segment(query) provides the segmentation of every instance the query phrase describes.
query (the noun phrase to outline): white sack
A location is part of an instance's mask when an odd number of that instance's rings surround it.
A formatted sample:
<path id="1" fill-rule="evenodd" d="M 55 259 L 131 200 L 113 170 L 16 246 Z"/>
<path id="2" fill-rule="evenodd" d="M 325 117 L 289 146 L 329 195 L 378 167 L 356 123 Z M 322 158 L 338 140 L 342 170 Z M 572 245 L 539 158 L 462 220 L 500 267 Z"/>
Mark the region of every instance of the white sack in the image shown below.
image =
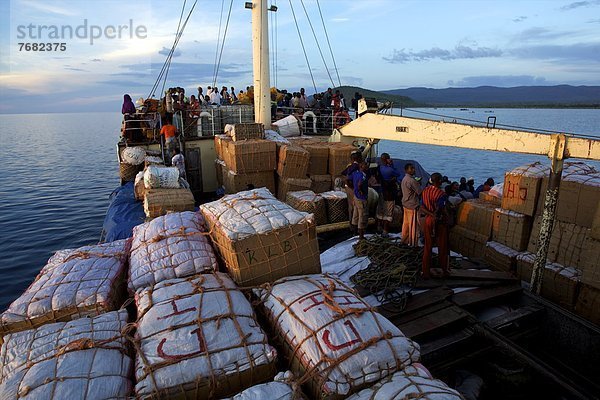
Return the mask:
<path id="1" fill-rule="evenodd" d="M 265 139 L 269 140 L 283 144 L 290 144 L 290 141 L 285 138 L 275 131 L 271 130 L 265 130 Z"/>
<path id="2" fill-rule="evenodd" d="M 156 218 L 149 222 L 134 227 L 130 259 L 130 267 L 128 283 L 130 291 L 136 291 L 145 287 L 150 287 L 161 281 L 189 276 L 204 272 L 217 270 L 218 266 L 215 255 L 204 228 L 204 220 L 200 213 L 187 211 L 179 213 L 170 213 Z"/>
<path id="3" fill-rule="evenodd" d="M 133 165 L 139 165 L 143 163 L 145 159 L 146 155 L 146 150 L 141 147 L 127 147 L 122 150 L 121 156 L 123 162 Z"/>
<path id="4" fill-rule="evenodd" d="M 256 321 L 251 305 L 229 277 L 223 273 L 215 273 L 180 279 L 176 279 L 160 282 L 152 289 L 143 289 L 135 296 L 139 319 L 136 338 L 141 350 L 136 359 L 136 395 L 140 397 L 154 396 L 161 398 L 182 394 L 183 389 L 189 398 L 206 398 L 209 391 L 214 398 L 231 395 L 252 385 L 270 379 L 274 374 L 275 350 L 267 342 L 267 338 Z"/>
<path id="5" fill-rule="evenodd" d="M 306 374 L 311 377 L 309 384 L 310 394 L 315 397 L 335 395 L 346 396 L 365 384 L 376 381 L 417 361 L 420 355 L 418 344 L 405 337 L 401 331 L 388 320 L 376 312 L 348 286 L 338 279 L 325 275 L 307 275 L 283 278 L 273 283 L 270 289 L 257 289 L 268 319 L 276 335 L 282 338 L 287 357 L 293 356 L 291 363 L 293 372 L 300 377 Z"/>
<path id="6" fill-rule="evenodd" d="M 281 372 L 276 375 L 273 381 L 251 387 L 241 392 L 230 398 L 222 400 L 301 400 L 303 397 L 300 391 L 292 382 L 293 376 L 289 370 L 285 372 Z"/>
<path id="7" fill-rule="evenodd" d="M 180 188 L 179 179 L 179 170 L 175 167 L 168 167 L 152 165 L 147 167 L 144 173 L 144 182 L 146 189 L 167 188 Z"/>
<path id="8" fill-rule="evenodd" d="M 219 225 L 224 234 L 234 242 L 256 234 L 265 234 L 277 229 L 301 223 L 312 218 L 311 214 L 298 211 L 277 199 L 264 187 L 225 196 L 219 200 L 201 205 L 200 209 L 204 215 L 210 215 Z"/>
<path id="9" fill-rule="evenodd" d="M 157 156 L 148 156 L 148 154 L 145 158 L 145 163 L 151 165 L 151 164 L 162 165 L 164 164 L 164 162 L 162 158 Z"/>
<path id="10" fill-rule="evenodd" d="M 273 122 L 272 126 L 273 125 L 277 126 L 279 131 L 279 135 L 285 138 L 289 137 L 300 136 L 300 126 L 297 118 L 293 114 L 286 117 L 277 121 Z"/>
<path id="11" fill-rule="evenodd" d="M 44 325 L 38 328 L 6 335 L 0 351 L 0 399 L 96 399 L 123 398 L 130 395 L 133 387 L 129 377 L 132 371 L 133 361 L 128 355 L 128 346 L 120 331 L 127 325 L 127 310 L 122 310 L 103 314 L 93 318 L 82 318 L 72 321 Z"/>
<path id="12" fill-rule="evenodd" d="M 121 300 L 118 290 L 125 271 L 125 266 L 129 249 L 129 240 L 126 239 L 103 244 L 58 251 L 52 256 L 33 282 L 18 299 L 16 299 L 0 317 L 0 333 L 18 331 L 38 326 L 44 323 L 62 321 L 84 316 L 92 316 L 119 308 Z"/>

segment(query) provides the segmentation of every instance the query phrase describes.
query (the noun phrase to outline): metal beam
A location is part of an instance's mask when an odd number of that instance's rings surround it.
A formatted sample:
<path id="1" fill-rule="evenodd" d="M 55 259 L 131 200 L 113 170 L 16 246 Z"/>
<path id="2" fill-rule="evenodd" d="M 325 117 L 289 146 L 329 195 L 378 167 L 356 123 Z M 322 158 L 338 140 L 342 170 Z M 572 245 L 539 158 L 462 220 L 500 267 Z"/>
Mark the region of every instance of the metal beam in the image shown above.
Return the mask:
<path id="1" fill-rule="evenodd" d="M 405 142 L 453 147 L 551 156 L 553 150 L 551 135 L 522 131 L 474 126 L 455 123 L 435 121 L 390 115 L 368 113 L 337 129 L 342 137 L 350 137 L 389 140 Z M 575 137 L 567 137 L 565 147 L 565 158 L 575 158 L 600 160 L 600 139 L 591 139 Z"/>

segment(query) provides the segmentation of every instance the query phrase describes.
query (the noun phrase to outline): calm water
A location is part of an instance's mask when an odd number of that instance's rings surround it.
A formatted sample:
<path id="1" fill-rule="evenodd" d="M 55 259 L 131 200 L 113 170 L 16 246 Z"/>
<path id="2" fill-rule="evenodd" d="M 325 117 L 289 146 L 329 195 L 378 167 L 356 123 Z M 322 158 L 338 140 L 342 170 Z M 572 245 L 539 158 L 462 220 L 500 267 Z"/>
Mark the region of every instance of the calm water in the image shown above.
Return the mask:
<path id="1" fill-rule="evenodd" d="M 71 248 L 98 242 L 110 192 L 119 184 L 117 164 L 115 160 L 115 144 L 119 134 L 120 115 L 114 113 L 0 115 L 0 159 L 3 170 L 0 176 L 0 279 L 3 283 L 0 290 L 0 311 L 5 309 L 31 282 L 49 257 L 58 249 Z M 545 158 L 388 142 L 381 142 L 380 151 L 386 151 L 399 158 L 419 160 L 429 172 L 441 171 L 453 179 L 463 176 L 474 176 L 478 182 L 489 176 L 501 179 L 505 170 L 524 163 Z M 518 125 L 553 130 L 600 135 L 600 110 L 494 110 L 493 114 L 478 110 L 474 113 L 452 109 L 438 109 L 429 111 L 450 116 L 484 120 L 490 115 L 495 115 L 498 123 Z M 405 111 L 404 115 L 420 116 Z"/>

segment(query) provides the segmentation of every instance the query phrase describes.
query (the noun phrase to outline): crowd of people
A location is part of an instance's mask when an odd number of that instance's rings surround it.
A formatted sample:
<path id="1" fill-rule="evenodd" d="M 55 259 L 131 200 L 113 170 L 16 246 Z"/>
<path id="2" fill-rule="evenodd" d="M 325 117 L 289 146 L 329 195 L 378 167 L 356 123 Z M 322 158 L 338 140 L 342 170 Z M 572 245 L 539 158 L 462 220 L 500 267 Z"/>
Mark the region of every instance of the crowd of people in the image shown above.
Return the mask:
<path id="1" fill-rule="evenodd" d="M 351 163 L 342 173 L 346 180 L 345 189 L 348 196 L 350 219 L 350 229 L 363 240 L 368 223 L 369 211 L 367 205 L 369 188 L 373 188 L 378 194 L 376 217 L 381 235 L 388 236 L 396 203 L 403 207 L 403 217 L 401 239 L 401 243 L 414 247 L 419 246 L 419 238 L 422 234 L 424 249 L 422 264 L 422 278 L 427 279 L 431 278 L 432 250 L 436 242 L 438 250 L 438 265 L 444 275 L 450 274 L 449 253 L 449 230 L 454 224 L 456 213 L 456 206 L 462 201 L 478 197 L 481 192 L 489 191 L 495 183 L 492 177 L 476 188 L 474 179 L 461 177 L 460 182 L 452 182 L 445 176 L 438 172 L 432 173 L 424 189 L 420 177 L 415 176 L 416 172 L 415 165 L 409 162 L 405 163 L 402 171 L 396 168 L 389 154 L 383 152 L 376 166 L 371 168 L 369 163 L 362 159 L 362 155 L 358 150 L 351 154 Z"/>

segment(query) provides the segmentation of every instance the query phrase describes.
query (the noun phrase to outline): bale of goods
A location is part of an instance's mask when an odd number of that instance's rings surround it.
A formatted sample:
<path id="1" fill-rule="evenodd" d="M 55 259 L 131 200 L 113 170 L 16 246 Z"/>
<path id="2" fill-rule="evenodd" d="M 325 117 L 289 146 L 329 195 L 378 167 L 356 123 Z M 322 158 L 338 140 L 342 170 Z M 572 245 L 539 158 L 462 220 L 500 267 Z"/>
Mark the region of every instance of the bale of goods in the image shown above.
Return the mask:
<path id="1" fill-rule="evenodd" d="M 144 163 L 146 155 L 146 150 L 142 147 L 125 147 L 121 153 L 121 158 L 123 162 L 132 165 L 139 165 Z"/>
<path id="2" fill-rule="evenodd" d="M 226 146 L 226 142 L 228 142 L 232 140 L 229 136 L 223 134 L 219 134 L 214 136 L 214 143 L 215 151 L 217 158 L 222 159 L 220 160 L 225 160 Z"/>
<path id="3" fill-rule="evenodd" d="M 457 391 L 447 386 L 443 381 L 433 378 L 429 372 L 419 364 L 416 363 L 383 379 L 371 387 L 365 389 L 349 397 L 348 400 L 370 400 L 374 399 L 387 400 L 402 400 L 409 399 L 432 400 L 464 400 L 463 396 Z"/>
<path id="4" fill-rule="evenodd" d="M 218 266 L 216 258 L 204 227 L 204 220 L 201 214 L 188 211 L 179 213 L 172 213 L 156 218 L 149 222 L 136 226 L 133 230 L 133 237 L 129 262 L 130 266 L 128 282 L 129 289 L 134 292 L 142 288 L 151 287 L 157 283 L 169 279 L 180 278 L 206 272 L 217 270 Z"/>
<path id="5" fill-rule="evenodd" d="M 288 145 L 280 146 L 278 156 L 277 173 L 280 177 L 289 178 L 306 178 L 307 176 L 309 161 L 309 152 L 302 148 L 303 147 Z"/>
<path id="6" fill-rule="evenodd" d="M 489 238 L 491 236 L 494 217 L 495 206 L 480 199 L 475 199 L 460 203 L 457 209 L 456 220 L 456 225 L 467 229 Z"/>
<path id="7" fill-rule="evenodd" d="M 287 193 L 289 192 L 305 190 L 310 190 L 312 185 L 312 181 L 308 178 L 303 179 L 295 178 L 285 178 L 277 175 L 278 182 L 277 183 L 277 198 L 282 201 L 286 201 Z"/>
<path id="8" fill-rule="evenodd" d="M 586 237 L 589 235 L 589 229 L 581 226 L 555 220 L 551 234 L 548 252 L 547 260 L 551 262 L 555 262 L 565 266 L 575 267 L 579 267 L 582 261 L 583 248 Z M 539 244 L 542 216 L 539 216 L 535 218 L 527 250 L 532 253 L 536 253 Z"/>
<path id="9" fill-rule="evenodd" d="M 351 153 L 358 149 L 351 145 L 340 143 L 329 143 L 328 173 L 333 176 L 337 176 L 341 174 L 351 162 L 350 159 Z"/>
<path id="10" fill-rule="evenodd" d="M 223 141 L 223 159 L 228 167 L 235 172 L 239 174 L 262 171 L 273 171 L 276 167 L 276 143 L 265 140 L 256 139 L 236 142 L 230 141 Z"/>
<path id="11" fill-rule="evenodd" d="M 303 190 L 305 191 L 287 192 L 286 203 L 288 204 L 297 210 L 313 214 L 316 225 L 322 225 L 327 224 L 327 210 L 325 201 L 323 197 L 309 190 Z"/>
<path id="12" fill-rule="evenodd" d="M 273 170 L 246 173 L 242 174 L 238 174 L 229 169 L 225 166 L 223 170 L 223 183 L 226 193 L 231 194 L 247 190 L 250 188 L 257 188 L 264 187 L 273 193 L 275 192 L 275 175 Z"/>
<path id="13" fill-rule="evenodd" d="M 600 325 L 600 288 L 597 286 L 590 285 L 586 283 L 581 283 L 575 307 L 575 312 L 582 317 L 597 325 Z"/>
<path id="14" fill-rule="evenodd" d="M 481 259 L 484 254 L 487 241 L 488 241 L 489 235 L 485 235 L 457 225 L 450 229 L 449 240 L 449 245 L 451 250 L 471 259 Z"/>
<path id="15" fill-rule="evenodd" d="M 190 189 L 147 189 L 144 199 L 144 212 L 148 218 L 154 218 L 171 212 L 194 211 L 195 203 L 194 197 Z"/>
<path id="16" fill-rule="evenodd" d="M 271 125 L 275 126 L 278 132 L 281 136 L 286 138 L 300 136 L 300 125 L 298 119 L 294 115 L 290 115 L 275 122 Z"/>
<path id="17" fill-rule="evenodd" d="M 130 243 L 128 239 L 108 243 L 58 251 L 51 257 L 32 283 L 20 297 L 16 299 L 0 317 L 0 334 L 30 329 L 51 322 L 64 321 L 79 317 L 92 316 L 114 310 L 120 306 L 122 300 L 119 294 L 123 280 Z"/>
<path id="18" fill-rule="evenodd" d="M 166 189 L 173 189 L 180 188 L 179 177 L 179 170 L 175 167 L 169 167 L 152 165 L 146 168 L 144 174 L 144 184 L 147 189 L 157 189 L 161 188 Z"/>
<path id="19" fill-rule="evenodd" d="M 308 144 L 303 144 L 302 147 L 309 152 L 309 158 L 308 175 L 325 175 L 328 173 L 329 151 L 329 147 L 324 143 L 312 143 Z"/>
<path id="20" fill-rule="evenodd" d="M 265 139 L 282 144 L 290 144 L 289 140 L 285 138 L 275 131 L 271 130 L 265 130 Z"/>
<path id="21" fill-rule="evenodd" d="M 329 191 L 320 194 L 325 200 L 328 219 L 329 223 L 335 223 L 347 221 L 349 220 L 348 207 L 348 201 L 346 192 L 336 191 Z"/>
<path id="22" fill-rule="evenodd" d="M 144 164 L 135 165 L 123 162 L 119 162 L 119 168 L 120 178 L 122 182 L 130 182 L 134 181 L 136 176 L 138 172 L 143 171 L 144 167 Z"/>
<path id="23" fill-rule="evenodd" d="M 506 173 L 503 187 L 502 208 L 518 212 L 530 216 L 534 216 L 540 190 L 541 180 L 550 173 L 549 167 L 543 165 L 539 162 L 522 166 L 514 169 Z"/>
<path id="24" fill-rule="evenodd" d="M 145 157 L 144 166 L 147 167 L 151 165 L 164 165 L 164 162 L 162 158 L 157 156 L 148 156 L 148 155 Z"/>
<path id="25" fill-rule="evenodd" d="M 136 297 L 138 320 L 135 338 L 137 350 L 135 396 L 143 398 L 219 398 L 232 395 L 253 385 L 270 379 L 275 373 L 276 350 L 268 344 L 266 336 L 256 321 L 251 305 L 229 277 L 223 272 L 179 279 L 174 279 L 161 282 L 152 288 L 142 289 Z"/>
<path id="26" fill-rule="evenodd" d="M 557 263 L 547 262 L 544 269 L 541 291 L 542 296 L 569 310 L 573 310 L 575 304 L 580 275 L 577 269 L 570 267 L 566 267 Z M 535 254 L 527 252 L 517 255 L 517 275 L 522 281 L 530 282 L 532 274 L 535 258 Z"/>
<path id="27" fill-rule="evenodd" d="M 134 197 L 136 200 L 143 201 L 145 194 L 144 173 L 143 171 L 139 171 L 135 178 L 134 185 Z"/>
<path id="28" fill-rule="evenodd" d="M 496 206 L 501 206 L 502 200 L 502 198 L 493 194 L 488 191 L 484 191 L 486 192 L 481 192 L 479 195 L 479 199 L 485 202 L 490 203 Z"/>
<path id="29" fill-rule="evenodd" d="M 320 193 L 330 191 L 332 186 L 331 175 L 310 175 L 311 185 L 311 190 L 316 193 Z"/>
<path id="30" fill-rule="evenodd" d="M 524 214 L 499 208 L 496 208 L 493 215 L 492 234 L 492 240 L 500 243 L 518 251 L 523 251 L 527 249 L 532 223 L 532 218 Z"/>
<path id="31" fill-rule="evenodd" d="M 216 160 L 215 158 L 215 166 L 217 182 L 219 187 L 222 187 L 224 183 L 224 171 L 227 169 L 225 164 L 222 160 L 217 158 Z"/>
<path id="32" fill-rule="evenodd" d="M 280 343 L 292 369 L 297 376 L 306 377 L 306 388 L 310 398 L 341 398 L 408 366 L 419 359 L 419 346 L 405 337 L 401 331 L 388 320 L 376 312 L 349 287 L 336 278 L 325 275 L 309 275 L 296 277 L 286 277 L 276 282 L 268 289 L 257 290 L 261 299 L 262 308 L 273 332 L 273 339 Z"/>
<path id="33" fill-rule="evenodd" d="M 582 274 L 581 282 L 600 288 L 600 241 L 589 236 L 584 239 L 582 247 L 582 251 L 578 268 Z"/>
<path id="34" fill-rule="evenodd" d="M 519 254 L 519 252 L 503 244 L 494 241 L 486 242 L 486 245 L 483 259 L 487 265 L 498 271 L 512 272 L 516 270 L 516 258 Z"/>
<path id="35" fill-rule="evenodd" d="M 283 276 L 320 272 L 320 261 L 314 220 L 311 215 L 298 211 L 274 198 L 266 188 L 261 188 L 226 196 L 214 202 L 204 204 L 200 206 L 215 245 L 224 260 L 230 274 L 238 284 L 245 286 L 271 282 Z"/>
<path id="36" fill-rule="evenodd" d="M 222 400 L 259 400 L 263 399 L 290 400 L 302 400 L 304 397 L 298 387 L 291 381 L 293 377 L 290 371 L 284 372 L 286 373 L 281 372 L 276 375 L 273 381 L 253 386 L 239 393 L 232 397 Z"/>
<path id="37" fill-rule="evenodd" d="M 246 140 L 251 139 L 264 139 L 264 125 L 260 123 L 237 123 L 230 125 L 232 129 L 228 130 L 226 126 L 225 130 L 232 139 L 234 141 Z"/>
<path id="38" fill-rule="evenodd" d="M 133 360 L 129 355 L 128 344 L 120 332 L 127 325 L 127 311 L 123 310 L 103 314 L 93 318 L 83 318 L 68 322 L 62 322 L 44 325 L 38 328 L 6 335 L 0 351 L 0 399 L 87 399 L 128 398 L 132 393 L 132 383 L 129 378 L 132 372 Z"/>

